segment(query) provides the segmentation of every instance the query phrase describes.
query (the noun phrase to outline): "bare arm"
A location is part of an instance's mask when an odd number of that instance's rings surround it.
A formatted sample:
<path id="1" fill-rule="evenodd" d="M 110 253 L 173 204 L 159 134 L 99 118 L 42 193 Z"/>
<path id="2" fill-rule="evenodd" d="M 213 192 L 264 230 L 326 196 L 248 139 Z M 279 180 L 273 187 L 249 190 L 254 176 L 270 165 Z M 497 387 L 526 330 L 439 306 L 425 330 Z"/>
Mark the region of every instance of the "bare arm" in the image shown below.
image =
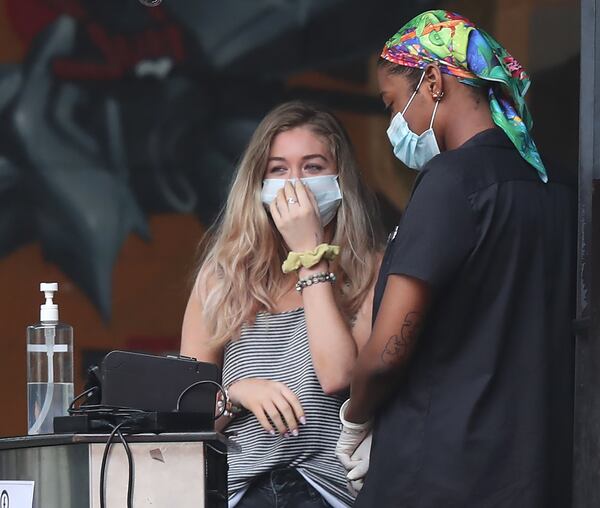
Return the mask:
<path id="1" fill-rule="evenodd" d="M 371 313 L 373 294 L 373 286 L 370 290 L 356 317 L 355 323 L 352 329 L 348 326 L 335 300 L 334 293 L 334 287 L 328 283 L 319 283 L 304 289 L 302 294 L 311 354 L 318 379 L 325 393 L 335 393 L 345 389 L 349 386 L 353 369 L 360 349 L 366 344 L 371 328 Z M 310 269 L 300 269 L 299 278 L 305 278 L 312 273 L 327 272 L 328 268 L 327 262 L 323 262 Z"/>
<path id="2" fill-rule="evenodd" d="M 191 293 L 185 312 L 183 321 L 181 347 L 181 354 L 187 356 L 195 358 L 200 361 L 213 363 L 222 368 L 223 364 L 223 347 L 209 347 L 209 342 L 210 336 L 203 320 L 201 309 L 201 303 L 197 294 L 196 287 Z M 220 417 L 215 423 L 215 429 L 220 432 L 226 427 L 231 420 L 231 417 Z"/>
<path id="3" fill-rule="evenodd" d="M 213 363 L 222 368 L 223 358 L 223 347 L 208 347 L 210 336 L 203 320 L 201 309 L 201 303 L 195 288 L 190 295 L 184 316 L 182 328 L 181 354 L 195 358 L 201 361 Z"/>
<path id="4" fill-rule="evenodd" d="M 315 371 L 324 392 L 330 394 L 338 392 L 348 387 L 358 352 L 365 343 L 370 332 L 372 290 L 366 299 L 356 318 L 354 330 L 350 330 L 336 303 L 332 285 L 327 283 L 318 283 L 304 289 L 302 294 L 311 354 Z M 299 181 L 295 186 L 287 183 L 270 207 L 271 214 L 276 226 L 290 250 L 298 252 L 303 252 L 313 249 L 326 238 L 318 216 L 318 206 L 313 194 Z M 298 271 L 299 278 L 305 278 L 312 274 L 330 271 L 326 260 L 309 269 L 303 268 Z"/>
<path id="5" fill-rule="evenodd" d="M 346 420 L 354 422 L 364 422 L 370 419 L 374 414 L 388 399 L 401 379 L 401 375 L 413 351 L 425 316 L 429 301 L 429 289 L 427 284 L 417 279 L 405 276 L 391 275 L 388 279 L 381 304 L 370 339 L 360 353 L 355 368 L 351 384 L 351 398 L 346 414 Z"/>

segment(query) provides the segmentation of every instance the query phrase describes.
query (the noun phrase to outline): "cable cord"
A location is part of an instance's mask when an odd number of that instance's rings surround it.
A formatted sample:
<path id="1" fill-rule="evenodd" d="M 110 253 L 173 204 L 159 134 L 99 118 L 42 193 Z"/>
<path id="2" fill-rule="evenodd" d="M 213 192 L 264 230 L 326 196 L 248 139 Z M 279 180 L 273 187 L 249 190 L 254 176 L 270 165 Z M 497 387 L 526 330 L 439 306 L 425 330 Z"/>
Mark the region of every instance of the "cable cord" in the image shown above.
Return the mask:
<path id="1" fill-rule="evenodd" d="M 83 402 L 79 407 L 75 407 L 75 403 L 80 399 L 85 396 L 89 399 L 92 393 L 98 389 L 98 387 L 92 387 L 74 398 L 68 409 L 69 416 L 80 415 L 104 415 L 108 416 L 112 415 L 127 416 L 133 417 L 137 414 L 144 413 L 146 411 L 138 409 L 123 407 L 106 405 L 102 404 L 86 405 Z"/>
<path id="2" fill-rule="evenodd" d="M 69 406 L 68 411 L 69 415 L 77 413 L 84 410 L 83 407 L 75 408 L 75 403 L 86 395 L 86 400 L 95 392 L 99 391 L 99 386 L 93 386 L 75 397 L 71 402 Z"/>
<path id="3" fill-rule="evenodd" d="M 87 405 L 86 406 L 84 401 L 79 407 L 75 407 L 75 403 L 82 398 L 86 396 L 86 400 L 90 398 L 92 394 L 100 389 L 97 385 L 86 390 L 74 398 L 69 405 L 68 412 L 70 416 L 77 415 L 109 415 L 111 414 L 124 416 L 129 415 L 133 416 L 137 413 L 145 413 L 145 411 L 143 410 L 125 407 L 113 406 L 101 404 Z"/>
<path id="4" fill-rule="evenodd" d="M 127 457 L 128 463 L 128 476 L 127 499 L 127 508 L 132 508 L 133 504 L 133 493 L 134 471 L 134 466 L 132 454 L 130 447 L 128 443 L 120 429 L 118 429 L 117 433 L 123 446 L 124 446 Z"/>
<path id="5" fill-rule="evenodd" d="M 133 478 L 134 474 L 133 467 L 133 459 L 130 447 L 120 429 L 124 425 L 129 422 L 125 421 L 113 427 L 105 446 L 101 464 L 100 477 L 100 508 L 106 508 L 105 492 L 106 482 L 106 476 L 107 460 L 110 448 L 115 435 L 118 435 L 120 440 L 124 447 L 128 462 L 128 469 L 129 475 L 128 479 L 127 500 L 127 508 L 132 508 L 133 504 Z"/>
<path id="6" fill-rule="evenodd" d="M 211 384 L 217 387 L 220 392 L 224 401 L 227 397 L 227 395 L 224 387 L 220 384 L 214 381 L 210 380 L 203 380 L 194 383 L 185 388 L 180 394 L 177 400 L 176 405 L 176 411 L 179 412 L 180 410 L 180 405 L 184 395 L 194 388 L 201 385 L 207 384 Z M 217 419 L 224 414 L 226 408 L 223 406 L 219 414 L 215 415 L 214 419 Z"/>

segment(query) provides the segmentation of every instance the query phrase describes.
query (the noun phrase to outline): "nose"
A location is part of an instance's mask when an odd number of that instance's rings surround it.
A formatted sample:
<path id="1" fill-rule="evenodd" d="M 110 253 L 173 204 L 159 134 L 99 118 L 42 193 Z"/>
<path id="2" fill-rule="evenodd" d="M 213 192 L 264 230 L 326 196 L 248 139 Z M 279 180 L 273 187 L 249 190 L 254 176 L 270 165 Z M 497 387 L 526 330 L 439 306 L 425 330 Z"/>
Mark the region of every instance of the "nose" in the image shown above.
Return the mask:
<path id="1" fill-rule="evenodd" d="M 289 178 L 292 179 L 299 179 L 303 177 L 302 170 L 302 168 L 298 166 L 293 166 L 295 167 L 290 168 L 290 170 L 288 173 Z"/>

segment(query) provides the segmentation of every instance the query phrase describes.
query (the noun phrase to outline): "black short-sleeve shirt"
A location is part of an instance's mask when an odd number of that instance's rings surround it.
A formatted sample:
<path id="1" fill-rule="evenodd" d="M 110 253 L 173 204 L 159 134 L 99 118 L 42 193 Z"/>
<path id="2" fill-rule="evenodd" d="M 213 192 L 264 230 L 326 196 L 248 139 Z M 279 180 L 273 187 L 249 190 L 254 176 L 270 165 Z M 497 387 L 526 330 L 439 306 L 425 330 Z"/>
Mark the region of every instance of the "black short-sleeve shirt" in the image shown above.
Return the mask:
<path id="1" fill-rule="evenodd" d="M 533 167 L 526 163 L 500 128 L 479 133 L 460 148 L 440 154 L 427 165 L 417 179 L 411 200 L 394 235 L 389 240 L 375 292 L 374 313 L 376 317 L 389 274 L 399 274 L 418 278 L 429 284 L 433 301 L 409 365 L 403 373 L 397 392 L 376 417 L 369 472 L 355 507 L 447 508 L 456 507 L 548 508 L 569 506 L 571 469 L 573 368 L 573 344 L 571 325 L 573 319 L 576 241 L 576 195 L 573 178 L 549 166 L 549 184 L 542 183 Z"/>

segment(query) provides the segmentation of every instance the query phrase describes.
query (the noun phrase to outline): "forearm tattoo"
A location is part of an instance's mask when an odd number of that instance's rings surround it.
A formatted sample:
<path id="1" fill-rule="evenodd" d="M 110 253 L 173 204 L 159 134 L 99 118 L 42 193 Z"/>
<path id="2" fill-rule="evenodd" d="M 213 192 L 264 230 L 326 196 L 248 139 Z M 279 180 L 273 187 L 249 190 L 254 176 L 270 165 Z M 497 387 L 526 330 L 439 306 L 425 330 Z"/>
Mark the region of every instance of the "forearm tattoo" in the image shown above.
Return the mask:
<path id="1" fill-rule="evenodd" d="M 422 313 L 418 312 L 409 312 L 406 316 L 399 335 L 394 335 L 390 337 L 384 349 L 381 354 L 381 359 L 384 365 L 404 364 L 408 358 L 414 346 L 422 324 Z"/>

